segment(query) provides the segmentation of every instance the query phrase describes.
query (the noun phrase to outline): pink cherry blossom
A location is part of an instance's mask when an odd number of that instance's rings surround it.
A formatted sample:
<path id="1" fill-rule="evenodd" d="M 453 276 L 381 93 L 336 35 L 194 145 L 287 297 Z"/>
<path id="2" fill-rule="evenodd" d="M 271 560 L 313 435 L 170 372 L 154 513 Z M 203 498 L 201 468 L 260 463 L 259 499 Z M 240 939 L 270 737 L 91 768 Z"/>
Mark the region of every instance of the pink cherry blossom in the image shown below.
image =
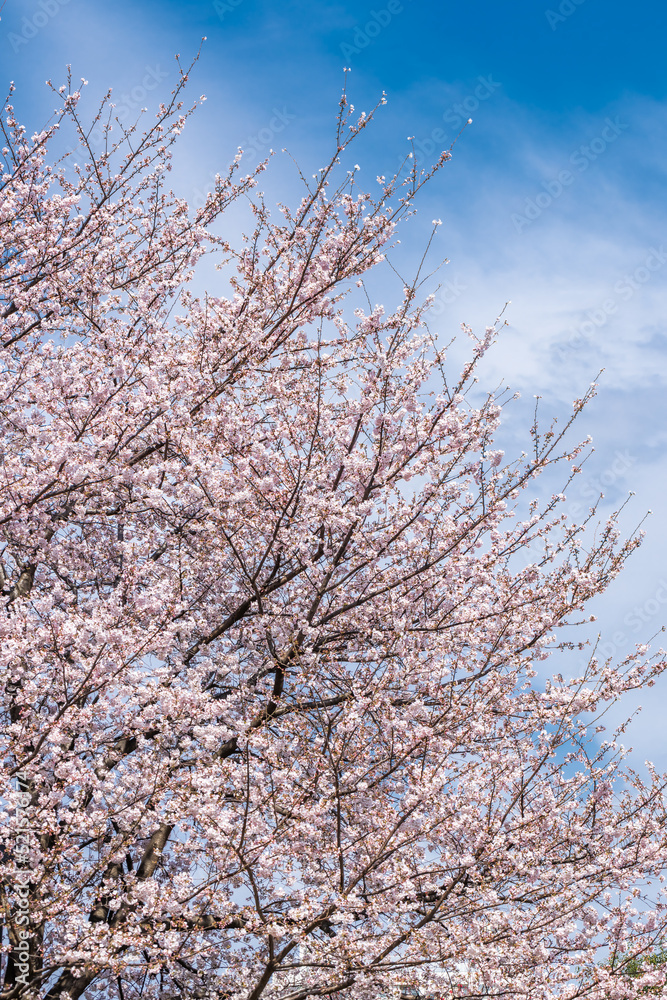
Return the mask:
<path id="1" fill-rule="evenodd" d="M 429 326 L 418 274 L 396 307 L 371 306 L 356 284 L 383 261 L 428 172 L 416 166 L 403 184 L 382 177 L 379 201 L 360 189 L 346 149 L 371 122 L 342 99 L 332 158 L 305 187 L 301 202 L 272 215 L 255 187 L 262 166 L 245 176 L 239 155 L 196 212 L 166 188 L 172 144 L 192 113 L 183 106 L 186 73 L 144 132 L 115 123 L 109 94 L 95 122 L 108 139 L 102 154 L 89 147 L 77 91 L 52 89 L 60 109 L 50 127 L 29 139 L 7 104 L 3 123 L 0 492 L 2 747 L 3 998 L 169 998 L 297 1000 L 328 995 L 370 1000 L 413 989 L 425 994 L 539 998 L 632 998 L 665 981 L 658 965 L 631 979 L 627 962 L 655 951 L 665 933 L 665 778 L 651 770 L 643 781 L 624 765 L 619 733 L 600 744 L 600 717 L 624 692 L 652 684 L 666 664 L 641 647 L 619 665 L 591 657 L 570 679 L 546 675 L 550 655 L 578 642 L 571 624 L 618 573 L 640 539 L 620 540 L 616 522 L 571 524 L 561 512 L 564 494 L 533 502 L 536 476 L 559 463 L 568 482 L 587 445 L 569 444 L 571 428 L 532 429 L 533 451 L 509 462 L 493 443 L 504 403 L 472 392 L 479 361 L 495 342 L 496 326 L 471 339 L 470 362 L 457 375 Z M 225 240 L 224 212 L 249 198 L 255 226 L 239 247 Z M 206 254 L 216 254 L 223 270 L 211 293 L 197 294 L 192 277 Z M 67 131 L 90 155 L 77 167 L 56 153 Z M 593 389 L 573 405 L 574 420 Z"/>

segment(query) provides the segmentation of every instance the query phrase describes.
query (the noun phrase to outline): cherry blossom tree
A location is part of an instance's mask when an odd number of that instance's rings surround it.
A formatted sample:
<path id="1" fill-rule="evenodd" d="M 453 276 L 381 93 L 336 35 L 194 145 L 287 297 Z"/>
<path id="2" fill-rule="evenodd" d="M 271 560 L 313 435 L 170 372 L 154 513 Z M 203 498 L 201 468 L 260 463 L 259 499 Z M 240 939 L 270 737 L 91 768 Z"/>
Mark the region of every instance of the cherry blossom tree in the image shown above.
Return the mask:
<path id="1" fill-rule="evenodd" d="M 575 627 L 588 600 L 606 589 L 640 539 L 620 540 L 615 518 L 572 524 L 561 511 L 562 493 L 534 501 L 535 478 L 560 462 L 566 483 L 575 476 L 586 446 L 570 443 L 571 424 L 527 431 L 530 449 L 509 462 L 493 444 L 505 399 L 478 395 L 475 373 L 499 326 L 471 338 L 470 361 L 457 376 L 429 322 L 421 269 L 392 311 L 364 302 L 365 274 L 381 267 L 420 187 L 451 153 L 424 174 L 413 161 L 406 181 L 377 179 L 375 196 L 361 189 L 347 150 L 374 117 L 356 113 L 343 94 L 329 163 L 306 182 L 300 203 L 270 215 L 253 174 L 243 175 L 240 153 L 196 212 L 167 188 L 172 147 L 193 108 L 183 106 L 186 70 L 150 125 L 119 126 L 107 95 L 94 122 L 105 142 L 93 149 L 74 86 L 53 89 L 59 108 L 50 126 L 28 138 L 9 101 L 5 109 L 2 189 L 0 550 L 1 556 L 3 998 L 168 998 L 297 1000 L 330 996 L 369 1000 L 412 990 L 439 998 L 465 987 L 473 997 L 632 997 L 665 981 L 661 965 L 641 962 L 664 937 L 664 779 L 653 771 L 643 780 L 628 770 L 613 737 L 603 743 L 595 720 L 625 692 L 652 683 L 665 664 L 641 647 L 618 666 L 591 655 L 569 680 L 545 674 L 550 655 L 578 647 Z M 255 214 L 250 233 L 236 248 L 222 235 L 228 207 L 245 199 Z M 198 296 L 192 279 L 203 254 L 219 258 L 219 288 Z M 68 128 L 79 149 L 58 156 Z M 592 391 L 573 403 L 573 420 Z"/>

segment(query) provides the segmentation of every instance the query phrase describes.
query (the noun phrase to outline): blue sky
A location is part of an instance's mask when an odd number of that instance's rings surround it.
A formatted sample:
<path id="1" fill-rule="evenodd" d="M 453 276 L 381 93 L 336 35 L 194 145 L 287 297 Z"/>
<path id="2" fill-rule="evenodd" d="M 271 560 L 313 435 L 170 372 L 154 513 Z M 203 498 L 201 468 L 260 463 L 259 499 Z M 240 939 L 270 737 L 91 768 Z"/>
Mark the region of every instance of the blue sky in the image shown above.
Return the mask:
<path id="1" fill-rule="evenodd" d="M 307 172 L 317 169 L 329 151 L 344 66 L 350 66 L 349 91 L 356 108 L 369 110 L 384 89 L 389 102 L 354 157 L 370 175 L 392 172 L 409 148 L 406 136 L 413 136 L 426 163 L 451 143 L 467 116 L 473 119 L 455 144 L 453 159 L 422 195 L 419 214 L 404 232 L 401 253 L 408 264 L 420 255 L 434 216 L 443 220 L 433 256 L 449 259 L 436 309 L 436 325 L 448 340 L 464 321 L 479 328 L 493 321 L 508 300 L 508 326 L 483 371 L 490 387 L 502 379 L 523 394 L 506 435 L 513 442 L 538 393 L 544 414 L 564 413 L 603 367 L 598 397 L 580 419 L 580 435 L 594 437 L 595 452 L 567 500 L 574 518 L 600 486 L 607 511 L 635 491 L 624 523 L 629 530 L 652 508 L 646 543 L 596 608 L 606 649 L 620 656 L 667 623 L 667 432 L 667 210 L 664 197 L 667 156 L 667 6 L 638 0 L 631 6 L 610 0 L 515 0 L 511 5 L 483 0 L 438 5 L 419 0 L 352 2 L 229 0 L 94 3 L 86 0 L 5 0 L 0 28 L 3 79 L 17 81 L 16 108 L 31 129 L 43 124 L 54 104 L 43 81 L 62 82 L 66 64 L 89 81 L 91 100 L 112 85 L 117 105 L 151 108 L 171 90 L 176 52 L 186 61 L 207 36 L 193 79 L 192 96 L 208 95 L 188 132 L 174 172 L 180 195 L 199 198 L 241 144 L 253 164 L 271 148 L 287 146 Z M 667 694 L 667 679 L 655 691 L 629 736 L 639 759 L 651 757 L 667 768 L 661 732 Z M 265 188 L 270 199 L 297 193 L 289 162 L 276 156 Z"/>

